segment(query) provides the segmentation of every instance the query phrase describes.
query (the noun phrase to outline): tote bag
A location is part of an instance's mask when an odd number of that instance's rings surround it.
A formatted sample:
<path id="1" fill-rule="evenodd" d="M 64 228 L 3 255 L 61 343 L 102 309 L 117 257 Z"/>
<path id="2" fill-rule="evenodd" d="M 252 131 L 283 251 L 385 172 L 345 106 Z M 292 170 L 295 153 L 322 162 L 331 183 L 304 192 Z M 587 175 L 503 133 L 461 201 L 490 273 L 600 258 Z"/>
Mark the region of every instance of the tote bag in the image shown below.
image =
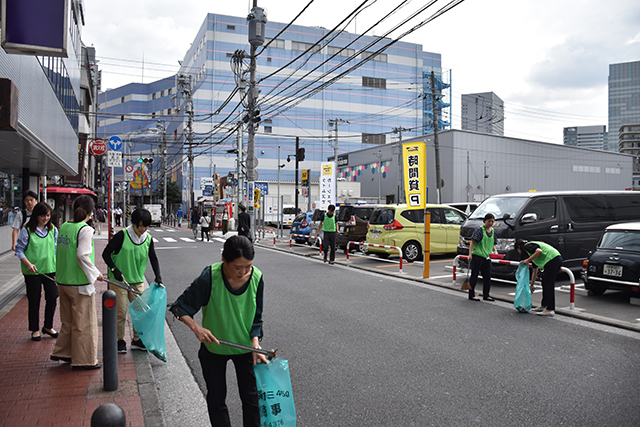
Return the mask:
<path id="1" fill-rule="evenodd" d="M 530 276 L 529 267 L 526 265 L 522 265 L 517 268 L 516 275 L 517 282 L 514 302 L 514 306 L 518 311 L 526 313 L 532 308 L 531 294 L 530 289 Z"/>
<path id="2" fill-rule="evenodd" d="M 291 384 L 290 378 L 288 361 L 283 359 L 276 359 L 267 364 L 258 364 L 254 365 L 258 394 L 258 402 L 260 413 L 261 426 L 296 426 L 296 415 Z"/>
<path id="3" fill-rule="evenodd" d="M 142 294 L 130 303 L 129 309 L 133 326 L 139 337 L 149 352 L 164 362 L 167 362 L 166 354 L 165 329 L 165 313 L 167 302 L 167 298 L 166 289 L 156 283 L 152 283 Z"/>

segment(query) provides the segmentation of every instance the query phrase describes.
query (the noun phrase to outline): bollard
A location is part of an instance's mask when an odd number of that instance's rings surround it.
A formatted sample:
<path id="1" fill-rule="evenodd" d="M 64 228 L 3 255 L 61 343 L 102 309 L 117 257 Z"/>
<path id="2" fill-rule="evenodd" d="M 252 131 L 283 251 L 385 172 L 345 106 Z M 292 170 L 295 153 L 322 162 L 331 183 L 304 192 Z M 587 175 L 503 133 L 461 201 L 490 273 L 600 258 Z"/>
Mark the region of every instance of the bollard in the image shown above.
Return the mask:
<path id="1" fill-rule="evenodd" d="M 118 371 L 117 348 L 117 294 L 112 290 L 108 290 L 102 294 L 102 310 L 103 332 L 103 382 L 105 391 L 114 391 L 118 389 Z"/>
<path id="2" fill-rule="evenodd" d="M 93 413 L 91 417 L 91 427 L 126 427 L 126 415 L 123 409 L 115 403 L 105 403 L 97 408 Z"/>

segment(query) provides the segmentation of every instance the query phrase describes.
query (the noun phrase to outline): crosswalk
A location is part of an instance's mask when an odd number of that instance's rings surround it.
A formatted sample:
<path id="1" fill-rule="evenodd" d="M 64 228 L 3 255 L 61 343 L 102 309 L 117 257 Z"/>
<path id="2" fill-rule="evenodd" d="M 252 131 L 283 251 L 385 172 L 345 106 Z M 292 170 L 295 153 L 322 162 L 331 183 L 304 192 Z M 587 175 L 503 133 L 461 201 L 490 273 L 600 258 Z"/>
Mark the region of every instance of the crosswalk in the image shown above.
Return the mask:
<path id="1" fill-rule="evenodd" d="M 175 233 L 182 230 L 178 230 L 171 228 L 159 228 L 150 230 L 152 237 L 154 243 L 179 243 L 183 242 L 188 243 L 202 242 L 199 238 L 197 239 L 189 237 L 170 236 L 169 234 Z M 218 232 L 214 232 L 211 238 L 211 242 L 216 242 L 225 243 L 227 238 L 237 233 L 231 232 L 224 237 L 221 236 L 221 231 L 216 231 Z M 206 241 L 203 243 L 207 243 Z"/>

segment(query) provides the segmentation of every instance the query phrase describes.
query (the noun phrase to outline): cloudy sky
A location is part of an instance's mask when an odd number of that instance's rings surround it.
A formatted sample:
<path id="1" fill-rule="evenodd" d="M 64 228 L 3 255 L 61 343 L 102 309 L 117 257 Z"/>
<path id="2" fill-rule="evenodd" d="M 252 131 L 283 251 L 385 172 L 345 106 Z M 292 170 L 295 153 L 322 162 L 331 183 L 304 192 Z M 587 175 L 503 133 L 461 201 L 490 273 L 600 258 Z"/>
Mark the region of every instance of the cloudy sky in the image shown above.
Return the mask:
<path id="1" fill-rule="evenodd" d="M 562 127 L 581 125 L 607 125 L 607 84 L 609 64 L 640 60 L 640 0 L 631 0 L 468 0 L 406 37 L 405 41 L 421 44 L 424 50 L 441 53 L 443 68 L 452 70 L 453 104 L 453 128 L 460 128 L 460 94 L 494 91 L 505 103 L 505 135 L 548 142 L 562 143 Z M 117 87 L 130 82 L 148 82 L 174 74 L 208 12 L 245 17 L 250 7 L 251 1 L 189 0 L 85 0 L 86 13 L 83 42 L 94 46 L 103 72 L 103 89 Z M 316 0 L 295 23 L 332 28 L 364 0 Z M 267 10 L 269 21 L 289 23 L 310 0 L 259 0 L 257 4 Z M 361 32 L 400 2 L 396 0 L 371 0 L 373 4 L 346 30 Z M 377 36 L 427 2 L 413 0 L 372 34 Z M 410 23 L 412 26 L 427 18 L 449 1 L 439 0 L 435 5 Z M 406 26 L 391 36 L 397 36 L 410 27 Z"/>

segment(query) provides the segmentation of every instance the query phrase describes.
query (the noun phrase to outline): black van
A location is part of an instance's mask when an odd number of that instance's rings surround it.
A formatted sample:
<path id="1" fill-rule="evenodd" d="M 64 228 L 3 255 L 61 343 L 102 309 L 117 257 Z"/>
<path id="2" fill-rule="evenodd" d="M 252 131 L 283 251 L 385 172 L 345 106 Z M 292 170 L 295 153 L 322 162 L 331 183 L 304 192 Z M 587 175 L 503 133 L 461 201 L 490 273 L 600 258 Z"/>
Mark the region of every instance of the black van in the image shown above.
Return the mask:
<path id="1" fill-rule="evenodd" d="M 336 240 L 337 247 L 346 251 L 346 247 L 349 241 L 363 242 L 366 240 L 366 236 L 368 229 L 368 224 L 372 214 L 377 205 L 371 204 L 357 204 L 355 205 L 339 205 L 339 209 L 336 220 L 337 221 L 338 233 Z M 359 246 L 352 246 L 355 251 Z"/>
<path id="2" fill-rule="evenodd" d="M 458 254 L 468 255 L 470 237 L 475 229 L 482 225 L 482 219 L 488 212 L 495 215 L 496 248 L 499 253 L 506 254 L 505 259 L 515 260 L 519 258 L 514 246 L 516 239 L 535 240 L 546 242 L 558 249 L 564 260 L 564 266 L 574 270 L 579 269 L 590 251 L 594 250 L 602 233 L 607 226 L 616 223 L 640 220 L 640 192 L 622 191 L 564 191 L 562 192 L 539 192 L 506 194 L 493 196 L 484 201 L 461 226 L 459 243 L 457 250 Z M 494 264 L 491 271 L 498 276 L 513 276 L 516 267 L 500 264 Z"/>

